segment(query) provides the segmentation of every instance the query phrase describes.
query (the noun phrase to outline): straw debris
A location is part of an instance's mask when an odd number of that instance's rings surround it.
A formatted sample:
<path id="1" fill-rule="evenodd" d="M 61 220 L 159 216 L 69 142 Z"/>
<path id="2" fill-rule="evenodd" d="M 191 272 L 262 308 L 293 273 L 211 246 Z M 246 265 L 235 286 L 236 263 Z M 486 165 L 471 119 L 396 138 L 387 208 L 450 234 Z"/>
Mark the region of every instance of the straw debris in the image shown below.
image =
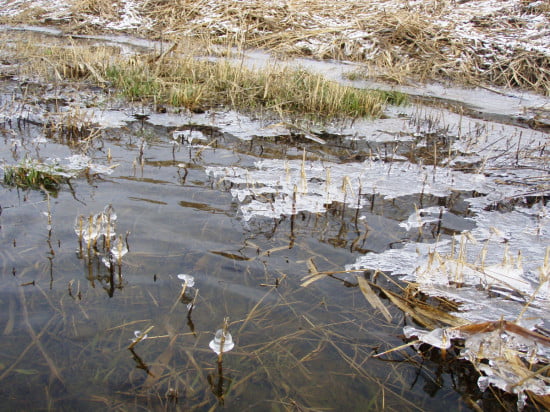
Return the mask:
<path id="1" fill-rule="evenodd" d="M 191 37 L 204 43 L 204 50 L 214 51 L 221 44 L 228 53 L 233 46 L 239 49 L 261 47 L 278 53 L 350 60 L 365 63 L 356 74 L 402 83 L 411 81 L 446 80 L 474 85 L 492 85 L 521 88 L 548 95 L 550 91 L 550 62 L 548 44 L 550 17 L 547 2 L 510 0 L 496 4 L 480 0 L 458 3 L 451 1 L 406 3 L 394 1 L 367 3 L 356 0 L 344 2 L 278 1 L 267 4 L 258 0 L 244 2 L 238 1 L 201 0 L 196 2 L 184 1 L 149 0 L 144 2 L 91 0 L 73 0 L 67 8 L 61 9 L 47 2 L 40 8 L 22 7 L 0 18 L 5 22 L 32 23 L 46 20 L 59 22 L 73 32 L 94 32 L 115 30 L 178 42 Z"/>

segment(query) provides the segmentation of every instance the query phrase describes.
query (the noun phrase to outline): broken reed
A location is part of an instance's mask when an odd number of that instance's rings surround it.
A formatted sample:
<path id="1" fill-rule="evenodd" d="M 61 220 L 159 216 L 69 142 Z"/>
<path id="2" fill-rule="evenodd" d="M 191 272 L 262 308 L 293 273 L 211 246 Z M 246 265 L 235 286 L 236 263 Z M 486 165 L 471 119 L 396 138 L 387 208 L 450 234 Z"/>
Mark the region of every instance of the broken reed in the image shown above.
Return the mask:
<path id="1" fill-rule="evenodd" d="M 181 107 L 198 112 L 217 107 L 226 107 L 247 111 L 266 111 L 285 116 L 300 115 L 319 119 L 345 117 L 376 117 L 381 115 L 385 105 L 389 103 L 403 103 L 404 97 L 401 93 L 358 89 L 342 85 L 328 80 L 319 74 L 314 74 L 302 69 L 277 66 L 261 69 L 251 69 L 237 63 L 226 60 L 213 61 L 188 55 L 165 53 L 158 55 L 135 55 L 129 57 L 114 53 L 112 48 L 73 46 L 70 50 L 63 47 L 38 48 L 27 43 L 17 52 L 25 54 L 33 74 L 38 74 L 59 80 L 63 79 L 90 80 L 103 86 L 110 86 L 128 98 Z"/>

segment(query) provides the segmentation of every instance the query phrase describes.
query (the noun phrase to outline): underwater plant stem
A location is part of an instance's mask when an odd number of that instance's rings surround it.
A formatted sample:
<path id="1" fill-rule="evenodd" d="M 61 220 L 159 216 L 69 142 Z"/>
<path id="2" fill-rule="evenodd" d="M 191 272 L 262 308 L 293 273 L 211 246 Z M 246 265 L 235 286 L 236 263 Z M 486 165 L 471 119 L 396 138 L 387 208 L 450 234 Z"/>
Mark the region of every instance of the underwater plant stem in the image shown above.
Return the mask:
<path id="1" fill-rule="evenodd" d="M 53 376 L 65 387 L 65 384 L 63 379 L 60 374 L 59 370 L 45 350 L 40 341 L 40 338 L 36 334 L 30 322 L 27 307 L 24 289 L 20 287 L 20 295 L 22 306 L 22 310 L 24 318 L 24 322 L 31 337 L 37 348 L 38 348 L 46 362 Z"/>
<path id="2" fill-rule="evenodd" d="M 155 327 L 153 326 L 151 326 L 146 329 L 146 330 L 142 332 L 133 340 L 132 341 L 128 347 L 129 350 L 132 351 L 136 344 L 143 340 L 148 333 Z"/>
<path id="3" fill-rule="evenodd" d="M 29 343 L 23 350 L 16 359 L 8 368 L 4 370 L 0 376 L 0 382 L 15 369 L 19 362 L 25 357 L 28 352 L 37 342 L 48 329 L 49 329 L 50 325 L 54 320 L 56 316 L 53 316 L 44 326 L 36 336 L 36 339 Z"/>
<path id="4" fill-rule="evenodd" d="M 187 287 L 187 282 L 184 282 L 180 293 L 177 298 L 170 310 L 170 313 L 172 313 L 175 309 L 185 294 Z"/>
<path id="5" fill-rule="evenodd" d="M 228 331 L 228 327 L 229 319 L 228 317 L 225 317 L 222 329 L 223 331 L 221 338 L 220 347 L 220 351 L 218 355 L 218 364 L 219 370 L 221 370 L 221 366 L 223 359 L 223 350 L 224 348 L 226 335 Z"/>

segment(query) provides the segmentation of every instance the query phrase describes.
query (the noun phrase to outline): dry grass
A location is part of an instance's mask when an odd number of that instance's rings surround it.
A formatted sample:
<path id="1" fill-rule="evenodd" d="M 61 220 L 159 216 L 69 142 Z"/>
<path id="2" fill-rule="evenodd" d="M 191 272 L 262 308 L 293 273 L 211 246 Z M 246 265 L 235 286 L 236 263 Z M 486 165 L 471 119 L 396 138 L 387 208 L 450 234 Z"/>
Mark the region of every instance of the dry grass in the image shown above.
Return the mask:
<path id="1" fill-rule="evenodd" d="M 355 0 L 344 2 L 324 2 L 305 0 L 267 3 L 257 0 L 244 2 L 230 1 L 147 0 L 138 5 L 139 14 L 150 23 L 150 27 L 141 26 L 129 31 L 150 37 L 168 39 L 180 43 L 187 37 L 203 40 L 207 46 L 218 44 L 243 48 L 260 47 L 279 53 L 360 61 L 365 62 L 364 76 L 400 83 L 411 81 L 443 80 L 473 85 L 495 85 L 532 90 L 546 95 L 550 95 L 550 62 L 547 54 L 521 45 L 512 46 L 503 40 L 507 37 L 521 37 L 523 32 L 514 31 L 527 25 L 527 16 L 549 18 L 548 5 L 544 2 L 522 1 L 516 8 L 499 10 L 491 14 L 481 14 L 470 18 L 469 23 L 487 39 L 482 41 L 460 35 L 456 30 L 457 23 L 446 18 L 457 6 L 453 1 L 425 2 L 413 5 L 388 3 L 388 8 Z M 99 18 L 104 22 L 118 22 L 124 13 L 124 5 L 121 1 L 109 2 L 102 0 L 74 0 L 67 16 L 69 31 L 84 32 L 105 30 L 104 23 L 93 25 L 90 20 Z M 30 23 L 46 19 L 49 13 L 44 10 L 34 9 L 3 21 Z M 533 39 L 546 35 L 548 31 L 543 28 Z"/>
<path id="2" fill-rule="evenodd" d="M 21 62 L 20 73 L 29 76 L 37 76 L 51 80 L 87 80 L 106 87 L 113 87 L 128 98 L 181 107 L 197 112 L 221 106 L 247 111 L 266 111 L 283 117 L 297 115 L 321 119 L 325 118 L 379 116 L 387 102 L 401 102 L 403 96 L 393 93 L 354 89 L 327 80 L 322 76 L 299 69 L 275 66 L 262 70 L 249 69 L 236 62 L 223 59 L 214 61 L 195 58 L 191 55 L 175 53 L 175 47 L 159 55 L 135 55 L 130 57 L 114 53 L 112 48 L 100 47 L 73 46 L 69 48 L 62 46 L 45 47 L 30 41 L 19 43 L 12 51 Z"/>
<path id="3" fill-rule="evenodd" d="M 277 52 L 312 55 L 319 58 L 350 59 L 367 63 L 364 75 L 403 84 L 409 80 L 447 80 L 468 84 L 491 84 L 533 90 L 546 95 L 550 94 L 550 65 L 548 57 L 540 52 L 518 49 L 507 53 L 492 49 L 488 50 L 474 40 L 456 36 L 454 32 L 455 22 L 450 21 L 446 26 L 436 23 L 436 18 L 443 16 L 453 7 L 452 2 L 423 3 L 415 7 L 374 11 L 362 2 L 322 3 L 315 1 L 298 1 L 270 4 L 268 9 L 264 2 L 228 2 L 214 9 L 210 19 L 204 11 L 206 2 L 151 0 L 143 5 L 143 12 L 155 22 L 154 30 L 174 38 L 191 35 L 201 37 L 211 43 L 226 42 L 243 47 L 262 47 Z M 523 12 L 538 14 L 548 11 L 530 8 Z M 510 26 L 501 14 L 494 17 Z M 365 38 L 373 47 L 365 51 Z M 354 36 L 356 32 L 369 34 Z"/>
<path id="4" fill-rule="evenodd" d="M 496 62 L 491 66 L 486 75 L 487 80 L 494 84 L 509 87 L 518 87 L 538 91 L 546 95 L 550 95 L 550 58 L 542 52 L 517 50 L 519 51 L 513 55 Z"/>
<path id="5" fill-rule="evenodd" d="M 74 0 L 71 5 L 70 9 L 73 14 L 78 15 L 89 15 L 100 16 L 106 18 L 112 18 L 118 16 L 121 5 L 121 1 L 103 0 Z"/>
<path id="6" fill-rule="evenodd" d="M 376 76 L 402 84 L 408 78 L 415 78 L 423 81 L 435 78 L 448 77 L 452 76 L 451 72 L 454 62 L 450 61 L 445 50 L 453 50 L 457 53 L 456 46 L 451 39 L 449 31 L 431 23 L 426 22 L 425 16 L 419 14 L 407 12 L 400 12 L 386 15 L 384 19 L 378 21 L 377 28 L 371 27 L 364 27 L 369 30 L 375 30 L 378 41 L 383 52 L 377 54 L 368 64 L 370 73 L 381 73 Z"/>

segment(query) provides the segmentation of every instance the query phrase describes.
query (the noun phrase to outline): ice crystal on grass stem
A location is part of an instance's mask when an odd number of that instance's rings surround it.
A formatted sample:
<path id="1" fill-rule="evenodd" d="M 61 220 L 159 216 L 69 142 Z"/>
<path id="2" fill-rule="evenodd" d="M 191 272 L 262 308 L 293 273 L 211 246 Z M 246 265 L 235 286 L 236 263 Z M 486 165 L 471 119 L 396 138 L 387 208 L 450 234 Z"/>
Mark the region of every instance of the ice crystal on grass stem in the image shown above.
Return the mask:
<path id="1" fill-rule="evenodd" d="M 142 331 L 138 330 L 134 331 L 134 335 L 135 337 L 130 339 L 131 343 L 128 347 L 128 349 L 132 351 L 133 347 L 138 343 L 148 338 L 148 334 L 153 328 L 153 326 L 149 326 L 146 330 Z"/>
<path id="2" fill-rule="evenodd" d="M 135 329 L 134 334 L 135 337 L 130 339 L 131 342 L 134 343 L 138 343 L 139 341 L 147 339 L 148 337 L 147 333 L 143 334 L 142 335 L 142 331 L 138 330 L 136 330 Z"/>
<path id="3" fill-rule="evenodd" d="M 111 238 L 116 236 L 116 222 L 117 216 L 112 205 L 108 204 L 104 209 L 103 212 L 97 215 L 97 217 L 100 223 L 100 235 L 105 236 L 105 240 L 107 249 L 111 248 L 110 247 Z"/>
<path id="4" fill-rule="evenodd" d="M 119 235 L 119 236 L 115 241 L 110 251 L 113 256 L 117 261 L 118 264 L 120 265 L 122 257 L 127 253 L 128 253 L 128 249 L 126 245 L 125 241 L 121 235 Z"/>
<path id="5" fill-rule="evenodd" d="M 84 232 L 84 216 L 81 215 L 76 218 L 76 219 L 74 227 L 75 233 L 76 233 L 78 237 L 80 242 L 83 240 Z"/>
<path id="6" fill-rule="evenodd" d="M 183 281 L 181 290 L 177 300 L 174 303 L 171 309 L 171 311 L 175 310 L 179 302 L 185 302 L 189 303 L 190 298 L 186 297 L 186 291 L 188 287 L 191 288 L 195 285 L 195 281 L 193 275 L 183 274 L 177 274 L 177 278 Z M 188 311 L 192 309 L 194 300 L 194 297 L 191 302 L 190 301 L 191 306 L 187 305 Z"/>
<path id="7" fill-rule="evenodd" d="M 192 275 L 184 274 L 178 274 L 177 277 L 183 281 L 182 287 L 193 287 L 195 283 L 194 277 Z"/>
<path id="8" fill-rule="evenodd" d="M 97 220 L 96 216 L 90 215 L 86 224 L 83 238 L 87 244 L 88 248 L 93 245 L 95 245 L 100 232 L 99 233 L 99 228 L 100 228 L 97 224 Z"/>
<path id="9" fill-rule="evenodd" d="M 231 335 L 227 330 L 225 333 L 223 329 L 219 329 L 216 333 L 214 339 L 209 343 L 209 347 L 218 355 L 229 351 L 233 349 L 235 345 Z"/>

